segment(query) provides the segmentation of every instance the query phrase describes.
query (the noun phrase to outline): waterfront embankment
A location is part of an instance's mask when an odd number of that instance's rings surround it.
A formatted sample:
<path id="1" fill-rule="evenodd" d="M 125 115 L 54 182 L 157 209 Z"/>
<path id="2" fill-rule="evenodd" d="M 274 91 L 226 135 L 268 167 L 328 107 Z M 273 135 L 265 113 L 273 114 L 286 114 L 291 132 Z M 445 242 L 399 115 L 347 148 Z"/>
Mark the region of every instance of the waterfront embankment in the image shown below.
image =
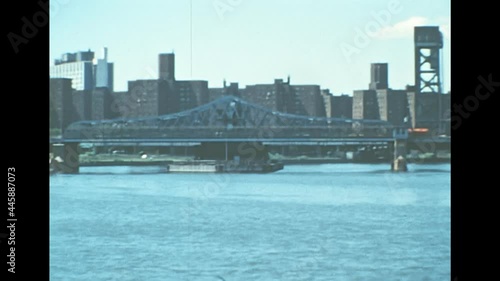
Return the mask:
<path id="1" fill-rule="evenodd" d="M 148 156 L 131 154 L 82 154 L 80 157 L 80 166 L 159 166 L 180 161 L 187 161 L 194 160 L 192 156 L 155 155 L 146 155 Z M 314 157 L 304 156 L 290 157 L 278 155 L 271 155 L 270 160 L 276 160 L 286 165 L 318 164 L 349 163 L 365 163 L 369 164 L 378 163 L 389 163 L 389 159 L 372 159 L 368 160 L 360 159 L 336 158 L 332 157 Z M 440 163 L 449 163 L 451 158 L 449 154 L 433 155 L 435 154 L 420 154 L 407 157 L 408 163 L 415 164 Z"/>

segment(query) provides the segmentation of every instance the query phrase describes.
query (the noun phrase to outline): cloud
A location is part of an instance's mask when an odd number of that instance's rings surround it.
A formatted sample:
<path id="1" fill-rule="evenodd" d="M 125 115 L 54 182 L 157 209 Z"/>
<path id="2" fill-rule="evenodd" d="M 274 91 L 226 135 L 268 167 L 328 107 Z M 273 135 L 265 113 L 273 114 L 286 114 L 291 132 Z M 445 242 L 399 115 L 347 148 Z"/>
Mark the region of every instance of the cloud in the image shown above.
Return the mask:
<path id="1" fill-rule="evenodd" d="M 449 40 L 450 38 L 451 40 L 451 25 L 449 24 L 443 24 L 445 25 L 440 25 L 440 29 L 443 34 L 444 38 Z"/>
<path id="2" fill-rule="evenodd" d="M 426 18 L 416 16 L 389 26 L 384 27 L 379 30 L 374 35 L 375 38 L 382 39 L 405 38 L 409 37 L 413 37 L 414 31 L 414 27 L 417 26 L 428 25 L 430 21 Z"/>
<path id="3" fill-rule="evenodd" d="M 439 26 L 444 38 L 448 40 L 451 38 L 451 28 L 450 17 L 442 17 L 434 19 L 430 19 L 425 17 L 414 16 L 390 26 L 386 26 L 378 30 L 373 36 L 374 38 L 381 39 L 408 38 L 412 38 L 413 36 L 415 26 L 423 26 L 427 25 L 434 26 Z"/>
<path id="4" fill-rule="evenodd" d="M 440 29 L 445 39 L 450 39 L 451 37 L 451 24 L 450 17 L 444 17 L 436 19 L 436 24 L 440 26 Z"/>

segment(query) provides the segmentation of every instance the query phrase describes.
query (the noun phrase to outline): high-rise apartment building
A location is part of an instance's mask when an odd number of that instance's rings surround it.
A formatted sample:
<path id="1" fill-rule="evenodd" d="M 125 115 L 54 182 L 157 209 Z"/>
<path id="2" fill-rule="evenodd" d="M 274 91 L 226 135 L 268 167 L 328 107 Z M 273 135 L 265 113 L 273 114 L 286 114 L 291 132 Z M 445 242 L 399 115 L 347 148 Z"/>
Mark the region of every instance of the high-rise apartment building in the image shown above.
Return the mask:
<path id="1" fill-rule="evenodd" d="M 370 90 L 388 89 L 388 64 L 386 63 L 372 63 L 371 66 L 371 77 L 369 87 Z"/>
<path id="2" fill-rule="evenodd" d="M 343 94 L 339 96 L 332 96 L 331 101 L 332 105 L 331 106 L 331 116 L 329 117 L 338 118 L 352 118 L 353 116 L 353 97 L 348 95 Z"/>
<path id="3" fill-rule="evenodd" d="M 59 78 L 50 79 L 49 90 L 49 116 L 50 122 L 49 129 L 57 129 L 61 134 L 69 124 L 74 121 L 74 111 L 72 95 L 71 83 L 71 79 Z"/>
<path id="4" fill-rule="evenodd" d="M 97 87 L 104 87 L 113 90 L 113 63 L 109 63 L 107 60 L 107 48 L 103 48 L 101 57 L 96 60 L 94 53 L 90 50 L 82 52 L 72 53 L 67 53 L 62 55 L 61 59 L 56 59 L 54 65 L 50 67 L 50 78 L 67 78 L 72 80 L 72 88 L 78 91 L 88 90 L 92 90 Z"/>
<path id="5" fill-rule="evenodd" d="M 108 61 L 108 53 L 107 48 L 103 48 L 101 52 L 101 56 L 94 60 L 95 88 L 107 88 L 111 92 L 113 91 L 114 75 L 114 64 L 109 62 Z"/>

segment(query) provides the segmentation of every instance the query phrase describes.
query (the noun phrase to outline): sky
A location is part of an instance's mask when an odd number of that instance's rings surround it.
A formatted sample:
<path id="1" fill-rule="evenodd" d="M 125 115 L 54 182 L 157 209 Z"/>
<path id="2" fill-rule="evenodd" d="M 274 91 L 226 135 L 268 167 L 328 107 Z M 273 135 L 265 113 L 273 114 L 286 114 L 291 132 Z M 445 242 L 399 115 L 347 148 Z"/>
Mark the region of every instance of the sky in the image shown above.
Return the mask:
<path id="1" fill-rule="evenodd" d="M 222 87 L 223 81 L 240 83 L 240 88 L 246 85 L 274 83 L 274 79 L 285 79 L 290 76 L 291 84 L 316 84 L 336 95 L 343 94 L 352 95 L 353 90 L 367 89 L 370 78 L 370 63 L 389 63 L 389 88 L 402 89 L 407 85 L 414 85 L 414 62 L 413 27 L 426 25 L 439 26 L 444 38 L 444 46 L 442 52 L 442 79 L 444 92 L 450 91 L 450 0 L 282 0 L 95 0 L 51 0 L 50 40 L 50 65 L 64 53 L 91 50 L 98 52 L 103 47 L 108 47 L 108 60 L 114 63 L 114 91 L 127 91 L 127 81 L 141 79 L 156 79 L 158 75 L 158 54 L 174 52 L 176 56 L 176 80 L 207 80 L 210 87 Z"/>

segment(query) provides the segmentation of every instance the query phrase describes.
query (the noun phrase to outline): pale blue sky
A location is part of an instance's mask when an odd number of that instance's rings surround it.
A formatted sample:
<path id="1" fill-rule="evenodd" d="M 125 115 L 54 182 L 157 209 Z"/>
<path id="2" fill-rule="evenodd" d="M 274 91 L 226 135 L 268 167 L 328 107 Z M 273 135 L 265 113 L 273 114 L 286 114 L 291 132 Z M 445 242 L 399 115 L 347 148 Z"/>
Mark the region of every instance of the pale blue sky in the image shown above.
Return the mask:
<path id="1" fill-rule="evenodd" d="M 450 0 L 351 0 L 347 1 L 323 0 L 192 0 L 192 41 L 190 35 L 190 0 L 52 0 L 51 5 L 50 40 L 50 64 L 64 53 L 90 49 L 97 51 L 104 46 L 108 47 L 108 57 L 115 65 L 115 91 L 125 91 L 129 80 L 157 78 L 158 66 L 158 54 L 175 51 L 176 57 L 176 76 L 178 80 L 196 79 L 209 80 L 209 87 L 221 87 L 224 78 L 229 82 L 239 82 L 241 86 L 260 83 L 272 83 L 275 78 L 285 78 L 290 74 L 292 84 L 319 84 L 323 88 L 328 88 L 335 94 L 352 94 L 352 90 L 368 88 L 370 63 L 377 62 L 389 62 L 389 85 L 396 90 L 414 82 L 413 25 L 439 25 L 444 35 L 443 62 L 443 82 L 445 91 L 450 90 Z M 377 15 L 390 15 L 377 21 Z M 364 41 L 359 39 L 359 32 L 366 36 Z"/>

